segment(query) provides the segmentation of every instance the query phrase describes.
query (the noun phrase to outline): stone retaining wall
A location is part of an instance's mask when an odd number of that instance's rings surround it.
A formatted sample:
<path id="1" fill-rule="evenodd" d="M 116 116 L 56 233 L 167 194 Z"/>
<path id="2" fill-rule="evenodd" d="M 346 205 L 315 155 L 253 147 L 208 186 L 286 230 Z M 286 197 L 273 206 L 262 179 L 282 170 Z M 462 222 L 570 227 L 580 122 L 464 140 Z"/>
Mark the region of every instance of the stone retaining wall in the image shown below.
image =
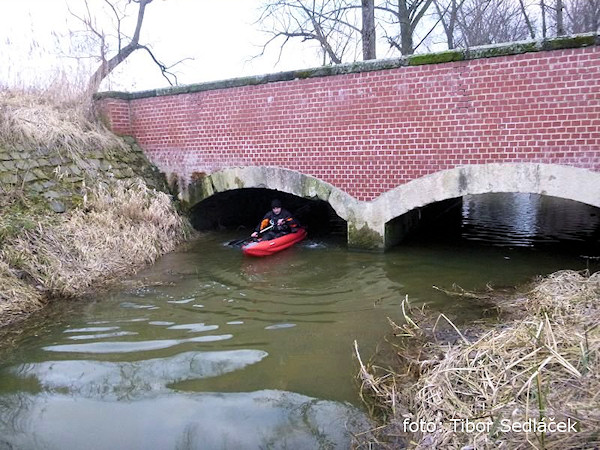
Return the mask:
<path id="1" fill-rule="evenodd" d="M 125 138 L 127 151 L 120 149 L 101 151 L 85 151 L 75 154 L 66 151 L 60 152 L 46 148 L 28 149 L 8 149 L 0 148 L 0 194 L 20 190 L 31 196 L 40 196 L 46 200 L 55 212 L 63 212 L 70 206 L 77 204 L 84 183 L 88 186 L 97 182 L 117 179 L 126 181 L 139 177 L 143 178 L 149 186 L 161 190 L 167 190 L 164 178 L 153 165 L 149 163 L 141 149 L 132 138 Z"/>

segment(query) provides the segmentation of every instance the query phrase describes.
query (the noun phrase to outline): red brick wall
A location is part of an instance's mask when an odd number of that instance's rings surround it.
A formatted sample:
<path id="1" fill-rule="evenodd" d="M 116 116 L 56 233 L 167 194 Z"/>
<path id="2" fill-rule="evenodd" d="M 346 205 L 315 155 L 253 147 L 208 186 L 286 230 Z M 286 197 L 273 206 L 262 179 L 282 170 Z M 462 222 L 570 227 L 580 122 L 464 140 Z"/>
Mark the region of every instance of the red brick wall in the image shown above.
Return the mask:
<path id="1" fill-rule="evenodd" d="M 130 124 L 121 100 L 111 100 L 109 111 L 114 129 L 119 132 L 134 135 L 147 154 L 163 169 L 189 175 L 193 172 L 211 172 L 225 167 L 267 165 L 293 169 L 333 184 L 360 200 L 370 200 L 384 192 L 418 177 L 460 165 L 499 162 L 536 162 L 569 165 L 600 171 L 600 46 L 541 52 L 459 62 L 279 82 L 177 95 L 135 99 L 130 101 Z"/>
<path id="2" fill-rule="evenodd" d="M 106 121 L 108 126 L 116 133 L 120 135 L 131 135 L 131 119 L 130 115 L 129 102 L 125 100 L 113 98 L 102 99 L 101 106 L 102 118 Z"/>

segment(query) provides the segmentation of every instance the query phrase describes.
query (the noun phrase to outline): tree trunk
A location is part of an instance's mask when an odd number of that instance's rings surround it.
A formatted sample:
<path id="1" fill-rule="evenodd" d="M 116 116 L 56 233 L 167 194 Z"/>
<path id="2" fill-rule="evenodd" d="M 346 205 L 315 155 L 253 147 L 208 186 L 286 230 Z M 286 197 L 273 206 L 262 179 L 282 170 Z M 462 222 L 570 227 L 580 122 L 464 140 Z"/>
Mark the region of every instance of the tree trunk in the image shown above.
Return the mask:
<path id="1" fill-rule="evenodd" d="M 139 41 L 141 29 L 143 22 L 145 10 L 146 6 L 154 0 L 139 0 L 139 6 L 136 27 L 130 42 L 125 46 L 119 49 L 118 53 L 108 61 L 103 56 L 103 60 L 100 66 L 91 77 L 88 83 L 87 92 L 90 96 L 98 91 L 101 83 L 112 71 L 132 53 L 136 50 L 140 48 Z M 118 37 L 120 42 L 121 37 L 120 33 Z"/>
<path id="2" fill-rule="evenodd" d="M 521 11 L 527 26 L 530 35 L 532 39 L 535 39 L 535 31 L 533 26 L 527 13 L 523 0 L 519 0 Z"/>
<path id="3" fill-rule="evenodd" d="M 376 35 L 375 30 L 374 7 L 374 0 L 362 0 L 362 34 L 363 56 L 363 60 L 367 60 L 376 59 Z"/>
<path id="4" fill-rule="evenodd" d="M 451 0 L 447 7 L 443 9 L 438 0 L 434 0 L 434 5 L 443 27 L 446 36 L 448 49 L 455 49 L 454 34 L 455 26 L 458 12 L 458 8 L 455 0 Z M 449 14 L 449 19 L 445 17 Z"/>
<path id="5" fill-rule="evenodd" d="M 544 0 L 540 0 L 541 15 L 542 25 L 542 37 L 545 39 L 547 36 L 546 14 L 546 8 Z"/>
<path id="6" fill-rule="evenodd" d="M 413 53 L 413 46 L 411 21 L 409 15 L 407 0 L 398 0 L 398 5 L 400 28 L 401 47 L 401 51 L 402 55 L 409 55 Z"/>
<path id="7" fill-rule="evenodd" d="M 557 32 L 557 36 L 562 36 L 566 34 L 565 31 L 564 27 L 563 14 L 563 0 L 556 0 L 556 16 Z"/>

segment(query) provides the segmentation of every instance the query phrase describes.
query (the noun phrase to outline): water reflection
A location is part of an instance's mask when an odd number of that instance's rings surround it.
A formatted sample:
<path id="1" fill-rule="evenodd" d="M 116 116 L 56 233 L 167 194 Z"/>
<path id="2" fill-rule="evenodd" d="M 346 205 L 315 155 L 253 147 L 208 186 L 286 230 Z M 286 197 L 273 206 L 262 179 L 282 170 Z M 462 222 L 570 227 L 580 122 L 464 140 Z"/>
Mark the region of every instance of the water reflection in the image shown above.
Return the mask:
<path id="1" fill-rule="evenodd" d="M 349 448 L 351 432 L 364 429 L 369 426 L 360 412 L 351 405 L 316 399 L 289 392 L 264 390 L 255 392 L 224 394 L 211 393 L 197 394 L 164 394 L 154 398 L 123 402 L 108 402 L 86 398 L 78 398 L 57 394 L 44 394 L 38 395 L 16 394 L 0 399 L 0 423 L 4 429 L 0 437 L 0 447 L 26 449 L 76 449 L 80 448 L 97 449 L 255 449 L 262 448 L 285 449 L 312 449 Z"/>
<path id="2" fill-rule="evenodd" d="M 506 193 L 508 194 L 492 194 L 468 195 L 463 197 L 462 216 L 462 237 L 468 240 L 488 243 L 501 246 L 530 247 L 561 242 L 583 242 L 598 235 L 600 227 L 600 216 L 597 208 L 567 200 L 534 194 Z"/>
<path id="3" fill-rule="evenodd" d="M 234 371 L 259 362 L 267 356 L 266 352 L 258 350 L 230 350 L 211 352 L 184 352 L 171 357 L 150 359 L 136 362 L 117 362 L 86 360 L 54 361 L 26 364 L 10 369 L 10 373 L 21 378 L 34 378 L 38 385 L 48 392 L 67 390 L 71 396 L 86 397 L 104 400 L 131 399 L 147 396 L 154 396 L 167 390 L 167 385 L 188 380 L 218 376 Z"/>

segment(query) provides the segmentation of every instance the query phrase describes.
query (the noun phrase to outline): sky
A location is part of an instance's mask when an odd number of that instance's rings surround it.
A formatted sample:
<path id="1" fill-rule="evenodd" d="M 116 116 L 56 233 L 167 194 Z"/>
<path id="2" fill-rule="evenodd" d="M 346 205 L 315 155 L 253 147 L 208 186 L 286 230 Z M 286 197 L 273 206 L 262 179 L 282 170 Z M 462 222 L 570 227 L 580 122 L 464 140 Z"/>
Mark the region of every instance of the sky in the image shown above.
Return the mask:
<path id="1" fill-rule="evenodd" d="M 320 60 L 315 48 L 293 42 L 278 63 L 279 49 L 275 44 L 264 56 L 253 58 L 259 54 L 266 39 L 255 22 L 259 16 L 260 0 L 154 0 L 147 8 L 140 42 L 150 44 L 156 56 L 168 64 L 190 57 L 174 69 L 178 76 L 179 84 L 188 84 L 319 66 Z M 82 11 L 84 0 L 0 0 L 0 74 L 0 84 L 12 86 L 43 85 L 62 77 L 60 68 L 89 64 L 89 61 L 76 60 L 69 56 L 75 40 L 71 32 L 82 28 L 68 11 L 67 2 L 73 10 Z M 100 89 L 135 91 L 169 86 L 147 54 L 141 50 L 132 55 Z M 74 79 L 79 71 L 70 68 L 69 77 Z M 106 29 L 110 29 L 109 22 L 103 22 Z M 101 0 L 89 0 L 91 5 Z"/>

